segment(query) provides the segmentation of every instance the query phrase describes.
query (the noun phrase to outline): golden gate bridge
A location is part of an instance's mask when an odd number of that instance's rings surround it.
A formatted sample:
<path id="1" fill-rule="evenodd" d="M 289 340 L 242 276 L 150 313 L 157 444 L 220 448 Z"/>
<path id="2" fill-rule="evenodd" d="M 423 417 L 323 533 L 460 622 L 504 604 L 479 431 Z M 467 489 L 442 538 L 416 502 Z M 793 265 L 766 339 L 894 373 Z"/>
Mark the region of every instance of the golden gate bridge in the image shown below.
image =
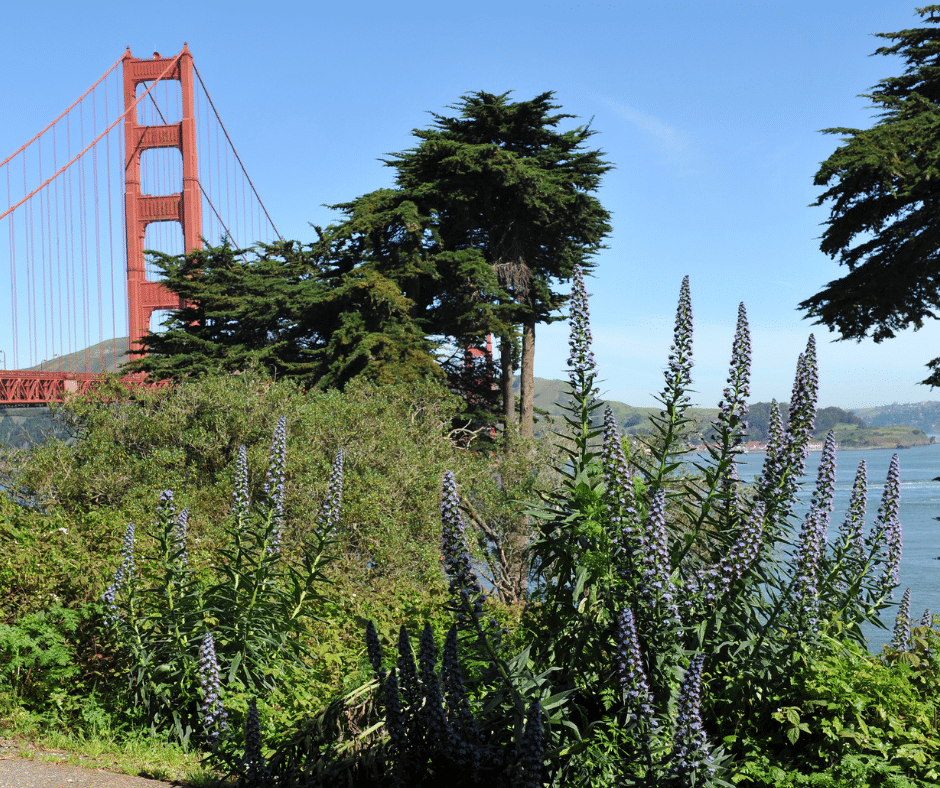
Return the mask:
<path id="1" fill-rule="evenodd" d="M 180 255 L 227 237 L 237 249 L 280 237 L 232 142 L 186 45 L 175 57 L 134 58 L 129 50 L 68 109 L 0 163 L 0 306 L 7 317 L 0 324 L 0 405 L 40 404 L 89 389 L 108 372 L 119 371 L 128 350 L 138 347 L 142 337 L 160 322 L 163 311 L 180 307 L 179 299 L 161 283 L 145 249 Z"/>

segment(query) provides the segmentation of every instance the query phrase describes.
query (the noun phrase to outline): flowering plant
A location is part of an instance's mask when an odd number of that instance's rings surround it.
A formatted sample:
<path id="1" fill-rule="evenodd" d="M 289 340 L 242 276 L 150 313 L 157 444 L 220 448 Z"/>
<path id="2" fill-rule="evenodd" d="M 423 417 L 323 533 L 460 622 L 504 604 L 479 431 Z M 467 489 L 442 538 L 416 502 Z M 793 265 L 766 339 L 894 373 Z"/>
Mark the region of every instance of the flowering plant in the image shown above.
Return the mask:
<path id="1" fill-rule="evenodd" d="M 288 659 L 303 664 L 299 637 L 318 593 L 340 509 L 342 490 L 342 453 L 338 453 L 320 527 L 311 534 L 296 560 L 285 555 L 282 548 L 286 470 L 286 420 L 278 422 L 269 457 L 269 468 L 261 496 L 253 503 L 250 492 L 247 452 L 244 445 L 238 450 L 231 519 L 223 528 L 227 542 L 212 549 L 211 571 L 195 571 L 187 549 L 188 508 L 178 512 L 172 491 L 164 491 L 159 500 L 156 526 L 148 531 L 130 524 L 124 538 L 121 563 L 103 597 L 108 624 L 116 635 L 127 667 L 133 704 L 154 730 L 170 730 L 184 743 L 194 736 L 217 752 L 230 731 L 224 706 L 224 693 L 236 691 L 258 694 L 275 688 L 278 661 Z M 141 535 L 145 541 L 143 550 L 136 544 Z"/>
<path id="2" fill-rule="evenodd" d="M 384 710 L 385 739 L 354 761 L 375 766 L 371 779 L 378 785 L 548 785 L 725 786 L 733 766 L 738 729 L 773 719 L 776 699 L 788 689 L 796 664 L 835 628 L 861 641 L 860 623 L 875 619 L 895 588 L 901 552 L 898 461 L 894 459 L 874 528 L 867 537 L 862 532 L 866 482 L 862 465 L 846 518 L 831 544 L 828 535 L 835 469 L 835 439 L 827 438 L 812 500 L 800 526 L 794 514 L 814 428 L 818 382 L 814 338 L 800 356 L 786 424 L 775 405 L 764 467 L 753 489 L 744 489 L 735 466 L 746 432 L 751 358 L 746 310 L 740 306 L 727 383 L 705 452 L 690 458 L 692 339 L 692 305 L 688 278 L 683 280 L 659 415 L 652 418 L 650 438 L 634 452 L 624 440 L 609 408 L 601 421 L 586 291 L 581 271 L 576 269 L 571 304 L 570 398 L 566 406 L 565 462 L 556 469 L 564 482 L 527 512 L 532 519 L 530 606 L 522 621 L 526 647 L 513 653 L 486 619 L 486 595 L 474 572 L 456 479 L 448 471 L 442 483 L 442 552 L 453 624 L 447 633 L 440 666 L 434 632 L 426 626 L 415 657 L 410 634 L 402 627 L 392 659 L 387 659 L 376 628 L 366 627 L 366 650 L 374 672 L 375 703 Z"/>

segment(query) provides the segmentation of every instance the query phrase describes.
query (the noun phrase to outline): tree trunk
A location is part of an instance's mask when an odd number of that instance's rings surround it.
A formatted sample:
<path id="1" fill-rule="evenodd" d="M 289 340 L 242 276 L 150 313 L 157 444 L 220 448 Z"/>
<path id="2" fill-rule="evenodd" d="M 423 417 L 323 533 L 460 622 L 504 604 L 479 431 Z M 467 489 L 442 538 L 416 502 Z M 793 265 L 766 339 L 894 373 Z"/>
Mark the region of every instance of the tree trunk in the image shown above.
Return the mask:
<path id="1" fill-rule="evenodd" d="M 520 375 L 520 435 L 524 439 L 533 437 L 534 427 L 534 357 L 535 335 L 535 320 L 534 315 L 525 317 L 522 335 L 522 351 Z"/>
<path id="2" fill-rule="evenodd" d="M 500 348 L 501 386 L 503 402 L 504 433 L 507 444 L 508 444 L 511 427 L 515 420 L 515 395 L 513 385 L 513 365 L 512 361 L 513 347 L 512 337 L 500 337 Z"/>

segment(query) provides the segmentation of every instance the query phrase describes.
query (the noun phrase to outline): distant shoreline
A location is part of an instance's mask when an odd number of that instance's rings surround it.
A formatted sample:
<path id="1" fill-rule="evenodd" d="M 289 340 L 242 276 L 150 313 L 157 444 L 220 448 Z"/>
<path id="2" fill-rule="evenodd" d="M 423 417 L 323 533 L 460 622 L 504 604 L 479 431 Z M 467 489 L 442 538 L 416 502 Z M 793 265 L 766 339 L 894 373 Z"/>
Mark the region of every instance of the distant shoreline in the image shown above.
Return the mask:
<path id="1" fill-rule="evenodd" d="M 892 450 L 897 451 L 926 446 L 940 446 L 940 443 L 931 437 L 931 441 L 924 443 L 885 445 L 859 446 L 844 446 L 837 443 L 836 447 L 837 451 L 858 451 L 881 450 Z M 768 451 L 766 443 L 755 445 L 749 443 L 741 454 L 764 454 Z M 691 447 L 690 451 L 694 453 L 704 453 L 709 447 L 706 443 Z M 824 444 L 813 441 L 810 445 L 810 452 L 822 452 Z"/>

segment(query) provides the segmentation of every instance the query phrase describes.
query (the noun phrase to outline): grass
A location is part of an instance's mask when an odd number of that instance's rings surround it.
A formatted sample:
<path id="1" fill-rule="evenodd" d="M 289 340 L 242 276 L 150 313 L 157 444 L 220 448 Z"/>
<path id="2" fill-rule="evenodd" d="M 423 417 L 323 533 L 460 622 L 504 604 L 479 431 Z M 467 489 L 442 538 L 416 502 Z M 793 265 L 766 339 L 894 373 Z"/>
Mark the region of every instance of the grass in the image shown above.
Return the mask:
<path id="1" fill-rule="evenodd" d="M 149 730 L 142 729 L 116 732 L 107 730 L 91 733 L 79 731 L 43 730 L 35 717 L 21 709 L 8 707 L 0 710 L 0 739 L 9 739 L 14 743 L 13 754 L 21 758 L 52 761 L 64 764 L 93 768 L 164 781 L 178 781 L 192 788 L 212 788 L 221 784 L 219 776 L 203 767 L 200 753 L 152 736 Z"/>

